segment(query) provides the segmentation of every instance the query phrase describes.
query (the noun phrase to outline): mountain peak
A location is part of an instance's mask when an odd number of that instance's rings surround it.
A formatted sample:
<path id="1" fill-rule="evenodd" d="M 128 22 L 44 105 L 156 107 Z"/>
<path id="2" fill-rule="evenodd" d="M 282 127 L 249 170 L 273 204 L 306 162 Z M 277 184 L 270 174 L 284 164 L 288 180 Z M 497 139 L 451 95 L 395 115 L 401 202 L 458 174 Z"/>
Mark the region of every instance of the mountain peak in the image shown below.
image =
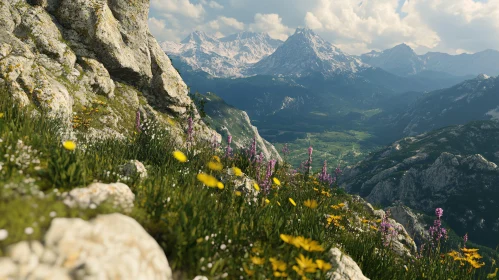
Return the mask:
<path id="1" fill-rule="evenodd" d="M 400 52 L 413 54 L 416 55 L 416 54 L 412 48 L 408 45 L 404 43 L 397 45 L 391 49 L 390 49 L 386 51 L 392 52 L 397 51 L 395 52 Z"/>
<path id="2" fill-rule="evenodd" d="M 483 74 L 479 74 L 476 79 L 479 80 L 486 80 L 490 78 L 491 77 L 487 75 L 482 73 Z"/>
<path id="3" fill-rule="evenodd" d="M 200 44 L 207 41 L 212 42 L 212 43 L 216 41 L 216 39 L 202 31 L 196 30 L 190 34 L 182 41 L 181 42 L 182 44 L 186 44 L 190 42 L 195 42 L 196 44 Z"/>

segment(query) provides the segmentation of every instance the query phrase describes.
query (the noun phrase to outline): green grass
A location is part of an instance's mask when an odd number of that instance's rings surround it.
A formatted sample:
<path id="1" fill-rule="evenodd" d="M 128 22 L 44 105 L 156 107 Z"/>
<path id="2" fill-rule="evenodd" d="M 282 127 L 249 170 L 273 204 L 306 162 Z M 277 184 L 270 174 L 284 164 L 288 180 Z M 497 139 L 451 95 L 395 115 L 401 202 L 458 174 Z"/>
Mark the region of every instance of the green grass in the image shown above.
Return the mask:
<path id="1" fill-rule="evenodd" d="M 327 160 L 330 168 L 339 164 L 343 167 L 347 165 L 353 164 L 365 158 L 369 152 L 373 151 L 378 147 L 368 142 L 371 136 L 368 132 L 349 130 L 351 131 L 330 131 L 319 133 L 307 133 L 308 137 L 294 140 L 288 144 L 290 153 L 287 159 L 293 166 L 298 167 L 304 160 L 308 158 L 308 148 L 311 144 L 313 148 L 313 161 L 312 165 L 314 170 L 321 170 L 324 160 Z M 285 143 L 275 143 L 276 148 L 281 151 Z"/>
<path id="2" fill-rule="evenodd" d="M 122 179 L 118 173 L 118 166 L 132 159 L 140 160 L 147 166 L 149 176 L 145 179 L 131 178 L 124 181 L 136 195 L 135 208 L 131 214 L 163 248 L 172 268 L 186 279 L 203 274 L 214 280 L 224 276 L 228 279 L 248 278 L 251 273 L 255 279 L 273 278 L 273 273 L 269 258 L 274 257 L 285 262 L 288 279 L 300 279 L 293 267 L 297 265 L 296 257 L 302 254 L 314 260 L 329 260 L 328 251 L 332 246 L 339 246 L 357 262 L 366 276 L 371 279 L 483 279 L 492 268 L 467 271 L 447 256 L 442 263 L 438 252 L 429 252 L 420 259 L 402 259 L 382 245 L 381 233 L 366 225 L 354 223 L 354 216 L 364 217 L 373 225 L 377 225 L 376 218 L 369 215 L 362 206 L 353 202 L 351 196 L 336 188 L 329 189 L 314 180 L 305 179 L 303 175 L 290 175 L 290 164 L 278 164 L 273 176 L 280 179 L 282 187 L 274 186 L 267 196 L 261 191 L 253 201 L 244 193 L 238 193 L 232 177 L 207 169 L 207 163 L 217 154 L 225 167 L 237 166 L 251 177 L 258 172 L 242 152 L 229 159 L 222 156 L 223 151 L 213 151 L 207 143 L 197 143 L 191 150 L 183 150 L 190 161 L 180 163 L 171 156 L 176 149 L 167 130 L 150 123 L 145 131 L 124 141 L 112 140 L 88 143 L 78 139 L 76 151 L 67 151 L 62 146 L 64 139 L 57 135 L 62 125 L 56 120 L 49 120 L 44 115 L 33 117 L 30 111 L 19 109 L 12 104 L 9 96 L 0 90 L 0 151 L 2 166 L 0 173 L 0 228 L 9 231 L 8 238 L 0 242 L 0 255 L 4 255 L 8 246 L 21 240 L 42 238 L 55 214 L 59 217 L 78 217 L 89 219 L 100 213 L 116 211 L 106 205 L 90 210 L 69 209 L 62 202 L 58 193 L 87 185 L 94 181 L 109 183 Z M 309 252 L 285 243 L 280 237 L 280 233 L 313 239 L 322 245 L 324 252 Z M 195 178 L 199 170 L 211 174 L 224 183 L 224 189 L 208 188 Z M 325 214 L 341 215 L 339 226 L 327 225 Z M 324 279 L 325 273 L 319 270 L 305 275 L 310 279 Z M 311 209 L 304 206 L 304 200 L 317 200 L 318 208 Z M 329 206 L 347 202 L 348 209 L 333 209 Z M 23 231 L 32 226 L 34 233 L 28 236 Z M 366 137 L 354 132 L 350 137 Z M 256 264 L 260 260 L 253 257 L 263 258 L 263 265 Z M 327 137 L 336 138 L 338 134 L 331 134 Z M 297 203 L 292 206 L 289 197 Z"/>

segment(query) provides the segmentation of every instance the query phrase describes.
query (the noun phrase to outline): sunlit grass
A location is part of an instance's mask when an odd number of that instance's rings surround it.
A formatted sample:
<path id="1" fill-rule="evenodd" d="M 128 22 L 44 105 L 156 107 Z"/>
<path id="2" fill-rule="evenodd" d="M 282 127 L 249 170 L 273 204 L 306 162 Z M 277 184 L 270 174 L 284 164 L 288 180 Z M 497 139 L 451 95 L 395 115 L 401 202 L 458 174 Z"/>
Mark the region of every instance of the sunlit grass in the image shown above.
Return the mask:
<path id="1" fill-rule="evenodd" d="M 271 186 L 268 194 L 256 181 L 250 184 L 251 192 L 234 184 L 246 176 L 256 179 L 256 174 L 264 174 L 266 170 L 256 170 L 255 163 L 249 160 L 243 150 L 228 159 L 221 150 L 213 150 L 209 143 L 198 143 L 189 150 L 175 145 L 167 131 L 151 123 L 143 123 L 144 131 L 125 141 L 109 140 L 102 142 L 85 142 L 81 136 L 76 139 L 66 139 L 59 134 L 61 124 L 43 116 L 33 117 L 29 110 L 14 108 L 5 93 L 0 93 L 0 228 L 9 234 L 0 241 L 0 255 L 5 254 L 8 245 L 24 240 L 41 239 L 54 217 L 73 217 L 92 218 L 98 213 L 117 211 L 104 204 L 96 209 L 81 210 L 68 208 L 61 202 L 61 193 L 77 187 L 83 187 L 94 181 L 109 183 L 120 181 L 126 183 L 136 195 L 135 208 L 130 215 L 139 221 L 164 250 L 174 271 L 181 271 L 190 278 L 196 275 L 230 279 L 248 278 L 321 279 L 334 268 L 329 265 L 329 249 L 339 247 L 357 262 L 366 276 L 371 279 L 464 279 L 483 278 L 494 272 L 494 265 L 489 269 L 461 266 L 457 254 L 435 250 L 425 252 L 421 258 L 400 258 L 384 245 L 379 228 L 380 221 L 352 200 L 351 196 L 336 187 L 330 188 L 299 173 L 293 175 L 288 164 L 278 163 L 270 176 Z M 131 160 L 140 160 L 148 169 L 148 178 L 128 178 L 121 175 L 118 167 Z M 356 216 L 363 218 L 361 223 L 356 222 Z"/>

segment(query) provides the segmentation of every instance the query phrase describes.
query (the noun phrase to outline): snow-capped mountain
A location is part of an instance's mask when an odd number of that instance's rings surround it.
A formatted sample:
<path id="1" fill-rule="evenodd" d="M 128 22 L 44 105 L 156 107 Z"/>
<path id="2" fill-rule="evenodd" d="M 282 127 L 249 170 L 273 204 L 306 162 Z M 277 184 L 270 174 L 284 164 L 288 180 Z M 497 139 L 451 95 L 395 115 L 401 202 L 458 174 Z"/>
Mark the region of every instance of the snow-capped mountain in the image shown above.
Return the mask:
<path id="1" fill-rule="evenodd" d="M 249 75 L 263 74 L 268 75 L 297 76 L 303 76 L 315 73 L 319 73 L 325 76 L 330 76 L 338 73 L 345 72 L 353 73 L 366 66 L 358 59 L 344 53 L 339 49 L 316 34 L 312 30 L 304 28 L 298 28 L 293 35 L 288 38 L 274 53 L 248 68 L 245 73 Z"/>
<path id="2" fill-rule="evenodd" d="M 484 73 L 492 76 L 499 75 L 499 51 L 489 50 L 484 51 L 473 54 L 468 54 L 452 55 L 444 53 L 432 52 L 422 55 L 417 55 L 407 44 L 402 44 L 380 52 L 374 51 L 360 56 L 362 62 L 382 69 L 397 75 L 406 76 L 417 74 L 426 71 L 441 72 L 456 76 L 477 75 Z"/>
<path id="3" fill-rule="evenodd" d="M 180 58 L 195 70 L 201 70 L 215 77 L 235 77 L 242 76 L 240 73 L 250 65 L 259 61 L 274 52 L 276 48 L 282 44 L 282 41 L 273 39 L 268 35 L 264 33 L 244 32 L 238 33 L 219 39 L 200 31 L 196 31 L 192 33 L 180 43 L 168 42 L 161 43 L 162 48 L 168 55 Z"/>

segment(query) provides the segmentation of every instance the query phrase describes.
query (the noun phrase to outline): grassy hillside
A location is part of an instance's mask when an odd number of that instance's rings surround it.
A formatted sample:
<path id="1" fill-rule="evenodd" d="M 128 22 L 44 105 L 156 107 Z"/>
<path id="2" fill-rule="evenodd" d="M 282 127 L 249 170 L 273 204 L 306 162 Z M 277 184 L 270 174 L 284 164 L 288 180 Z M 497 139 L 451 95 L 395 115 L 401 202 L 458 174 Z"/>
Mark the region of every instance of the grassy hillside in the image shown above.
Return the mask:
<path id="1" fill-rule="evenodd" d="M 73 139 L 76 149 L 63 144 L 68 138 L 61 136 L 61 124 L 27 108 L 21 110 L 12 104 L 9 96 L 0 92 L 0 176 L 0 229 L 8 231 L 8 237 L 0 241 L 0 256 L 4 254 L 9 245 L 22 240 L 40 239 L 54 217 L 81 217 L 87 219 L 99 213 L 115 211 L 108 204 L 87 210 L 68 209 L 61 201 L 61 193 L 97 181 L 109 183 L 119 181 L 126 183 L 135 194 L 135 207 L 131 214 L 163 248 L 173 269 L 180 279 L 191 279 L 196 275 L 205 275 L 212 279 L 266 279 L 279 276 L 289 279 L 324 279 L 329 267 L 320 264 L 320 260 L 329 261 L 328 250 L 334 246 L 349 254 L 359 265 L 366 276 L 371 279 L 483 279 L 495 269 L 490 259 L 483 259 L 490 267 L 472 268 L 470 260 L 456 261 L 449 255 L 442 255 L 435 249 L 424 251 L 419 258 L 405 259 L 397 257 L 389 247 L 383 245 L 380 223 L 348 195 L 336 188 L 330 188 L 300 173 L 292 175 L 287 164 L 277 165 L 269 179 L 276 178 L 268 193 L 263 193 L 263 183 L 254 198 L 249 193 L 237 188 L 235 183 L 239 177 L 208 168 L 208 162 L 217 162 L 217 156 L 224 168 L 238 167 L 250 177 L 256 178 L 257 172 L 266 173 L 251 164 L 245 154 L 236 152 L 232 157 L 224 157 L 224 149 L 214 150 L 206 143 L 197 143 L 190 149 L 182 149 L 174 146 L 167 128 L 151 124 L 143 124 L 146 129 L 123 141 L 86 142 L 82 139 Z M 123 177 L 119 172 L 118 166 L 130 160 L 140 160 L 148 168 L 148 177 L 144 179 Z M 303 239 L 294 246 L 286 243 L 287 235 L 312 239 L 307 241 Z M 188 160 L 172 156 L 178 148 Z M 199 171 L 209 175 L 199 177 Z M 32 233 L 25 228 L 33 228 Z"/>

